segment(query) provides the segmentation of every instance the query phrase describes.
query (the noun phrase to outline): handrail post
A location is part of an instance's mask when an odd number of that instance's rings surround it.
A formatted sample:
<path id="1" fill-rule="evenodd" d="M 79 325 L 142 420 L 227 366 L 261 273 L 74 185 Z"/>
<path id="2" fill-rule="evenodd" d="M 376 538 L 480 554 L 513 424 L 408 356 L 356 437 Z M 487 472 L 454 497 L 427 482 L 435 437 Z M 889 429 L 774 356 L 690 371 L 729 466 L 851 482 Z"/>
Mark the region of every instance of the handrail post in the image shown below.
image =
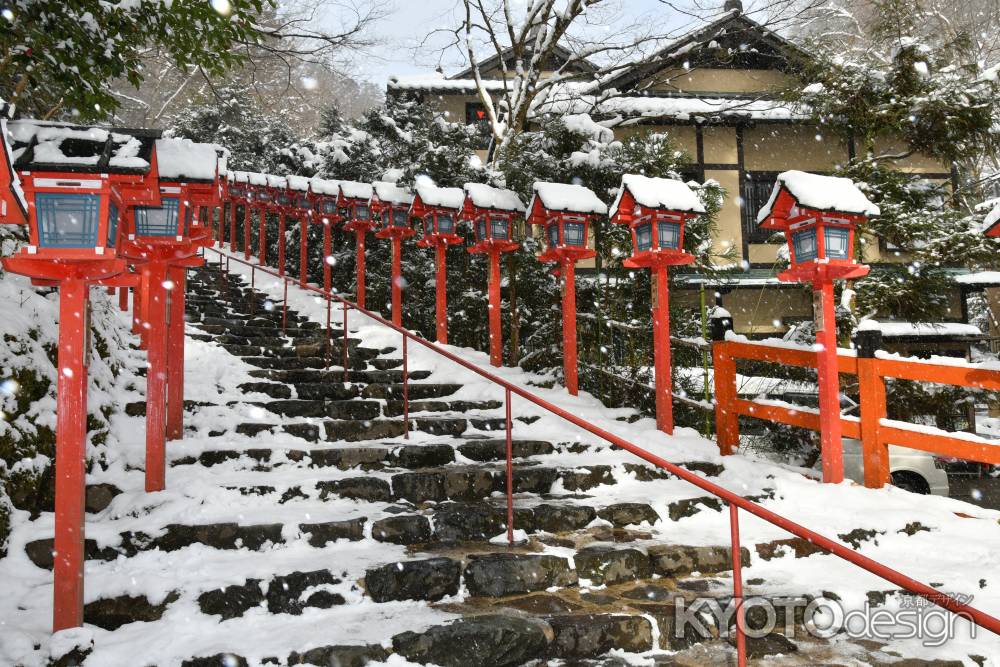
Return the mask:
<path id="1" fill-rule="evenodd" d="M 342 359 L 344 382 L 347 383 L 349 378 L 348 369 L 348 331 L 347 314 L 348 306 L 346 300 L 343 303 L 343 316 Z"/>
<path id="2" fill-rule="evenodd" d="M 403 363 L 402 378 L 403 408 L 404 432 L 404 438 L 409 440 L 409 424 L 408 385 L 408 334 L 404 333 L 402 344 L 402 359 Z"/>
<path id="3" fill-rule="evenodd" d="M 512 439 L 511 406 L 512 396 L 509 388 L 505 388 L 506 417 L 505 421 L 506 427 L 506 480 L 507 502 L 507 524 L 508 542 L 509 546 L 513 546 L 514 542 L 514 538 L 513 487 L 512 462 Z"/>
<path id="4" fill-rule="evenodd" d="M 715 391 L 716 436 L 721 455 L 731 455 L 739 443 L 739 431 L 738 416 L 733 407 L 736 397 L 736 366 L 734 358 L 729 354 L 725 340 L 726 333 L 732 329 L 732 318 L 724 311 L 716 310 L 712 317 L 712 347 Z"/>
<path id="5" fill-rule="evenodd" d="M 731 544 L 731 552 L 733 571 L 733 581 L 735 612 L 735 625 L 737 658 L 739 667 L 745 667 L 747 663 L 745 629 L 745 612 L 743 602 L 743 587 L 739 527 L 738 506 L 730 502 Z"/>
<path id="6" fill-rule="evenodd" d="M 326 314 L 326 369 L 329 369 L 332 356 L 332 343 L 331 320 L 332 299 L 328 290 L 325 294 L 327 303 Z"/>
<path id="7" fill-rule="evenodd" d="M 249 306 L 250 314 L 253 315 L 255 310 L 255 300 L 254 296 L 255 284 L 255 272 L 256 268 L 254 264 L 250 264 L 251 272 L 251 292 L 249 296 Z"/>
<path id="8" fill-rule="evenodd" d="M 288 290 L 288 283 L 287 279 L 283 279 L 283 293 L 282 316 L 282 330 L 283 336 L 287 335 L 287 312 Z"/>
<path id="9" fill-rule="evenodd" d="M 860 404 L 860 424 L 863 459 L 864 483 L 867 488 L 880 488 L 889 483 L 890 475 L 888 456 L 888 445 L 881 440 L 881 420 L 887 416 L 885 380 L 879 373 L 876 352 L 881 346 L 882 340 L 881 332 L 877 330 L 859 330 L 856 335 L 856 339 Z"/>

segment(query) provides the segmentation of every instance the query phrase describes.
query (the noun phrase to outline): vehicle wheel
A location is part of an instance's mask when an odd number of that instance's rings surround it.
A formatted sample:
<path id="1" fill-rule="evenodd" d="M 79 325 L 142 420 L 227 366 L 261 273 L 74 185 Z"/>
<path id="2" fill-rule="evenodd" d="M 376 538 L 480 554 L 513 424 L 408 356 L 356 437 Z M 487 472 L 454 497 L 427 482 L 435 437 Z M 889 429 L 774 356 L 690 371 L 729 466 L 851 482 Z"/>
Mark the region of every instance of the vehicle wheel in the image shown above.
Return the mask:
<path id="1" fill-rule="evenodd" d="M 919 474 L 907 471 L 891 472 L 891 484 L 908 492 L 925 495 L 930 494 L 930 488 L 928 482 Z"/>

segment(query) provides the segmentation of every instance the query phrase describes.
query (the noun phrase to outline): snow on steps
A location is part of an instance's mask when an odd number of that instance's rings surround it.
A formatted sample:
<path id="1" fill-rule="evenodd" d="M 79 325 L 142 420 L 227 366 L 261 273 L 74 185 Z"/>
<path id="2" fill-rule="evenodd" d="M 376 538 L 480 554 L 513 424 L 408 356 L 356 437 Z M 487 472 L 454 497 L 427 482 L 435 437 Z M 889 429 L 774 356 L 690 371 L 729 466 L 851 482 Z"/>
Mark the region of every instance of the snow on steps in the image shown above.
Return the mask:
<path id="1" fill-rule="evenodd" d="M 725 605 L 731 590 L 724 507 L 686 483 L 565 430 L 556 432 L 530 410 L 514 419 L 515 524 L 528 542 L 511 550 L 495 544 L 506 528 L 503 420 L 495 400 L 446 374 L 418 368 L 410 373 L 411 413 L 424 401 L 437 410 L 412 418 L 411 441 L 400 439 L 401 371 L 394 346 L 362 337 L 350 340 L 348 381 L 323 331 L 294 310 L 288 310 L 289 337 L 282 337 L 280 305 L 210 271 L 197 271 L 190 280 L 191 344 L 207 368 L 190 367 L 186 439 L 170 443 L 168 491 L 143 495 L 140 469 L 88 487 L 86 627 L 65 642 L 90 664 L 136 664 L 135 655 L 154 665 L 361 664 L 366 660 L 463 665 L 513 665 L 540 660 L 589 661 L 614 650 L 622 657 L 655 649 L 676 651 L 677 664 L 725 664 L 735 657 L 726 640 L 675 632 L 674 597 L 711 596 Z M 792 564 L 823 558 L 811 544 L 752 525 L 743 555 L 750 594 L 785 588 L 805 571 Z M 51 567 L 51 517 L 41 517 L 15 531 L 22 558 L 15 569 L 26 581 L 47 582 L 37 569 Z M 799 653 L 788 665 L 836 661 L 829 645 L 773 634 L 751 642 L 752 656 Z M 733 478 L 731 468 L 697 454 L 686 465 L 704 475 L 742 481 L 748 495 L 784 502 L 771 473 Z M 20 597 L 41 644 L 46 643 L 48 598 L 28 588 Z M 852 528 L 839 536 L 859 548 L 890 540 L 892 532 Z M 323 366 L 256 368 L 231 352 L 257 360 L 322 359 Z M 21 649 L 24 664 L 44 664 L 43 650 Z M 122 436 L 143 431 L 138 415 L 121 424 Z M 820 582 L 793 585 L 799 593 L 821 594 Z M 904 534 L 919 540 L 927 527 L 911 523 Z M 355 419 L 329 419 L 331 410 L 352 412 Z M 0 659 L 12 651 L 0 632 Z M 882 590 L 879 603 L 892 604 L 892 592 Z M 622 664 L 607 657 L 597 664 Z"/>

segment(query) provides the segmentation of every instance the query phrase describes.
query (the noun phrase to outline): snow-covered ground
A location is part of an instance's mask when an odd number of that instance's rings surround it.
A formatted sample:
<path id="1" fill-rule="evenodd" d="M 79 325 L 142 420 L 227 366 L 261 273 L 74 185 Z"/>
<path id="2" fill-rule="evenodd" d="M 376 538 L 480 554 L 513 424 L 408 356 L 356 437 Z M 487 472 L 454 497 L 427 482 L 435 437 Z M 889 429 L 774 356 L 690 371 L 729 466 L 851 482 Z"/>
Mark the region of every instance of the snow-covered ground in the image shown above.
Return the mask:
<path id="1" fill-rule="evenodd" d="M 88 665 L 171 665 L 186 657 L 235 650 L 252 661 L 327 644 L 384 643 L 403 630 L 418 630 L 454 616 L 421 602 L 372 603 L 355 584 L 368 567 L 411 557 L 403 547 L 367 539 L 316 548 L 297 538 L 297 523 L 356 518 L 362 510 L 357 501 L 309 496 L 279 505 L 272 496 L 242 495 L 231 487 L 266 484 L 280 488 L 357 475 L 357 471 L 320 470 L 291 464 L 260 473 L 241 458 L 210 467 L 184 466 L 167 469 L 167 491 L 150 494 L 143 492 L 144 419 L 117 414 L 107 444 L 108 469 L 93 472 L 88 482 L 109 481 L 124 490 L 103 513 L 87 516 L 87 536 L 104 545 L 115 545 L 125 530 L 156 534 L 172 523 L 283 523 L 286 542 L 260 551 L 222 551 L 195 546 L 169 552 L 151 551 L 109 562 L 86 562 L 86 601 L 123 594 L 144 595 L 155 604 L 177 589 L 183 593 L 158 622 L 129 624 L 115 631 L 86 628 L 96 647 Z M 742 495 L 774 494 L 765 507 L 830 537 L 859 529 L 876 531 L 876 538 L 862 543 L 857 551 L 943 591 L 974 595 L 973 606 L 1000 617 L 1000 513 L 945 498 L 917 496 L 894 489 L 871 490 L 849 483 L 822 486 L 806 470 L 753 460 L 740 455 L 721 458 L 715 444 L 689 429 L 680 429 L 671 437 L 656 430 L 654 420 L 622 421 L 632 410 L 606 408 L 588 393 L 572 398 L 561 389 L 532 386 L 539 378 L 516 368 L 490 369 L 493 373 L 670 461 L 724 462 L 725 470 L 713 481 Z M 25 543 L 52 535 L 52 514 L 34 519 L 16 512 L 8 557 L 0 561 L 0 664 L 44 665 L 50 652 L 52 574 L 35 566 L 24 554 Z M 513 398 L 513 415 L 539 417 L 531 425 L 514 421 L 514 438 L 591 444 L 585 451 L 536 457 L 540 464 L 565 467 L 600 464 L 613 466 L 617 483 L 598 487 L 576 502 L 603 506 L 628 501 L 649 503 L 665 518 L 669 502 L 707 494 L 678 479 L 640 481 L 624 467 L 639 460 L 524 399 Z M 217 404 L 185 418 L 195 431 L 167 447 L 172 460 L 221 446 L 208 430 L 264 419 L 260 408 L 226 402 L 252 400 L 235 387 L 250 379 L 250 367 L 212 343 L 187 340 L 186 398 Z M 225 622 L 201 612 L 196 603 L 198 593 L 258 578 L 324 567 L 339 572 L 343 581 L 334 587 L 349 603 L 332 609 L 308 609 L 301 616 L 271 615 L 259 609 Z M 801 595 L 832 591 L 850 608 L 862 608 L 869 591 L 886 591 L 895 586 L 836 557 L 816 554 L 807 558 L 750 559 L 743 580 L 764 580 L 750 589 L 752 594 Z M 648 544 L 728 545 L 729 513 L 706 510 L 676 522 L 664 520 L 643 528 L 652 534 Z M 409 344 L 410 370 L 431 370 L 429 382 L 463 383 L 454 400 L 503 400 L 502 388 L 419 345 Z M 972 639 L 966 621 L 959 620 L 955 637 L 941 648 L 924 647 L 917 638 L 889 644 L 908 657 L 986 656 L 988 665 L 1000 664 L 1000 638 L 980 629 Z M 400 347 L 400 335 L 354 311 L 348 314 L 350 333 L 370 348 Z M 225 448 L 304 448 L 303 441 L 288 434 L 246 436 L 229 433 Z M 744 546 L 792 537 L 780 529 L 742 511 L 740 529 Z M 291 285 L 288 305 L 317 322 L 326 323 L 326 303 L 318 297 Z M 280 299 L 284 290 L 278 279 L 257 273 L 255 287 Z M 490 368 L 487 353 L 447 347 L 480 368 Z M 449 439 L 415 431 L 408 443 L 441 442 Z M 115 399 L 120 404 L 142 399 L 123 385 Z M 909 535 L 902 529 L 915 521 L 927 529 Z M 267 413 L 267 422 L 302 422 Z M 368 517 L 381 509 L 379 503 L 364 503 Z M 249 269 L 233 261 L 232 272 L 249 276 Z M 311 443 L 309 450 L 334 445 Z M 889 599 L 888 610 L 901 603 Z"/>

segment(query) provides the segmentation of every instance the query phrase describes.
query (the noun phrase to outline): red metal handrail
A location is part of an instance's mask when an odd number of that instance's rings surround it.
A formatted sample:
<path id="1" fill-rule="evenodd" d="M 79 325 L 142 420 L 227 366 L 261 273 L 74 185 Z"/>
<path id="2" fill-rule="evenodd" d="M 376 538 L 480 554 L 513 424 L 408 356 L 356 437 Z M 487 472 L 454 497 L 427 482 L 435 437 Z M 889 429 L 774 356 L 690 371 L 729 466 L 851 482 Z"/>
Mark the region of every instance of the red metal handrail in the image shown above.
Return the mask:
<path id="1" fill-rule="evenodd" d="M 956 599 L 926 584 L 922 583 L 768 509 L 640 447 L 534 394 L 383 318 L 375 313 L 360 307 L 341 296 L 306 283 L 300 287 L 341 303 L 344 307 L 344 341 L 345 359 L 347 342 L 346 309 L 354 309 L 375 321 L 400 333 L 404 343 L 409 339 L 505 389 L 506 400 L 508 540 L 513 542 L 513 516 L 510 406 L 513 393 L 578 427 L 727 502 L 730 507 L 731 539 L 736 620 L 738 663 L 742 667 L 746 664 L 744 629 L 745 625 L 743 604 L 738 509 L 742 509 L 859 567 L 974 623 L 1000 636 L 1000 619 Z M 216 248 L 207 248 L 220 255 L 227 258 L 251 267 L 251 285 L 256 270 L 284 281 L 289 279 L 265 267 L 230 255 Z"/>

